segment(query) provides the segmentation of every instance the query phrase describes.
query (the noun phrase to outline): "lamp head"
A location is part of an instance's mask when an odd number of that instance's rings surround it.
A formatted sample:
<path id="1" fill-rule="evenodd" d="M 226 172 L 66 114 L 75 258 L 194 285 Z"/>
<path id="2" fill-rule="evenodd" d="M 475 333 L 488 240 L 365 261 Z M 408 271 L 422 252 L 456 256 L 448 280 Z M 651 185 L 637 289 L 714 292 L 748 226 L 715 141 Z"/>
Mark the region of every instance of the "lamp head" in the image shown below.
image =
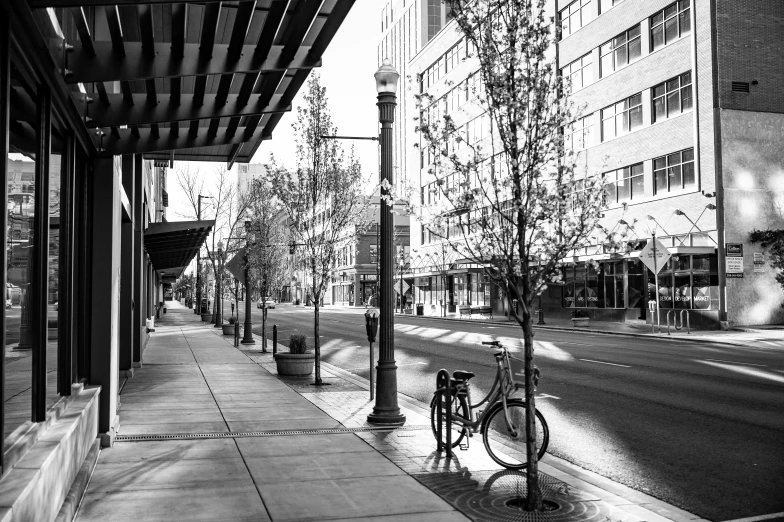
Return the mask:
<path id="1" fill-rule="evenodd" d="M 656 222 L 655 218 L 650 215 L 647 215 L 647 226 L 651 234 L 655 234 L 657 226 L 657 222 Z"/>
<path id="2" fill-rule="evenodd" d="M 218 251 L 221 251 L 223 247 L 223 245 L 222 241 L 218 241 L 217 248 L 218 246 Z"/>
<path id="3" fill-rule="evenodd" d="M 382 65 L 374 75 L 376 82 L 376 86 L 378 94 L 388 93 L 392 94 L 396 93 L 398 81 L 400 76 L 393 66 L 391 61 L 387 58 L 382 61 Z"/>

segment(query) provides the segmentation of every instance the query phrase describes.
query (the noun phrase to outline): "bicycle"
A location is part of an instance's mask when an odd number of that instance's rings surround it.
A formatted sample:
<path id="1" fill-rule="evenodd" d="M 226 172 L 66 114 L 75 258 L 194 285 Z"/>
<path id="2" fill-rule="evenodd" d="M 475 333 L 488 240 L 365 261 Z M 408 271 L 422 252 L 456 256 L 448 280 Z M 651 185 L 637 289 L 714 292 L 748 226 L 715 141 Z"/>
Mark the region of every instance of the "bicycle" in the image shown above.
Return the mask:
<path id="1" fill-rule="evenodd" d="M 507 349 L 498 341 L 481 342 L 502 349 L 494 354 L 497 366 L 496 376 L 493 385 L 487 395 L 479 403 L 471 404 L 469 380 L 476 375 L 472 372 L 454 371 L 452 375 L 451 390 L 452 402 L 449 406 L 452 410 L 452 447 L 468 448 L 468 443 L 460 444 L 467 434 L 470 439 L 476 431 L 481 431 L 485 448 L 492 459 L 504 468 L 517 470 L 526 468 L 528 464 L 526 449 L 526 403 L 522 399 L 510 397 L 517 389 L 524 386 L 524 369 L 523 362 L 510 356 Z M 542 458 L 546 451 L 549 443 L 549 427 L 539 410 L 535 410 L 536 438 L 538 460 Z M 438 395 L 443 390 L 437 390 L 431 402 L 431 426 L 434 436 L 438 441 L 437 417 Z M 539 371 L 537 367 L 534 377 L 534 384 L 538 383 Z M 476 410 L 486 402 L 488 407 L 475 414 Z M 444 438 L 447 427 L 443 425 L 441 431 Z M 446 422 L 446 413 L 442 412 L 442 423 Z M 454 431 L 457 425 L 462 426 L 458 432 Z"/>

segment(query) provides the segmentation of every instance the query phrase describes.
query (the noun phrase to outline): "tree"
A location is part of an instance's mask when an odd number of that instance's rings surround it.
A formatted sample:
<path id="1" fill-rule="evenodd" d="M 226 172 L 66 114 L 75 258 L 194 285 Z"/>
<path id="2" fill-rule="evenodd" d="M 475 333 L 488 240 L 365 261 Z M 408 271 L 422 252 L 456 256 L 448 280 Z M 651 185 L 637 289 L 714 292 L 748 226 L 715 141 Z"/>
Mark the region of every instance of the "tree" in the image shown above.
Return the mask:
<path id="1" fill-rule="evenodd" d="M 319 309 L 337 262 L 338 252 L 342 247 L 355 241 L 357 237 L 367 226 L 364 216 L 367 203 L 360 189 L 365 185 L 358 162 L 351 154 L 347 158 L 338 142 L 324 137 L 337 134 L 337 129 L 332 123 L 327 103 L 326 90 L 320 83 L 318 75 L 311 73 L 304 96 L 306 106 L 297 108 L 297 118 L 294 124 L 297 169 L 292 173 L 282 168 L 274 168 L 274 189 L 287 216 L 292 241 L 296 244 L 297 255 L 310 280 L 314 311 L 315 384 L 321 385 L 320 360 Z"/>
<path id="2" fill-rule="evenodd" d="M 221 295 L 217 295 L 213 304 L 213 314 L 220 313 L 223 295 L 230 289 L 225 286 L 224 275 L 224 264 L 244 246 L 244 238 L 237 237 L 252 203 L 254 194 L 239 192 L 229 171 L 222 166 L 215 169 L 212 181 L 207 187 L 208 204 L 202 206 L 202 218 L 211 217 L 216 221 L 210 237 L 210 248 L 206 248 L 206 256 L 210 263 L 216 282 L 221 281 Z M 190 219 L 196 219 L 198 206 L 198 197 L 205 189 L 205 183 L 198 169 L 192 170 L 187 163 L 178 163 L 175 169 L 178 184 L 185 194 L 192 211 L 181 215 Z M 219 256 L 218 244 L 223 245 Z"/>
<path id="3" fill-rule="evenodd" d="M 430 233 L 449 241 L 458 258 L 483 266 L 491 281 L 499 287 L 508 302 L 511 317 L 520 325 L 524 340 L 526 418 L 525 434 L 527 461 L 527 510 L 542 510 L 542 496 L 538 480 L 535 421 L 535 384 L 533 314 L 534 300 L 549 284 L 561 280 L 561 261 L 586 242 L 597 230 L 604 193 L 600 177 L 577 174 L 574 155 L 565 147 L 563 132 L 576 116 L 567 98 L 569 82 L 561 77 L 554 64 L 552 21 L 546 10 L 548 0 L 447 0 L 448 7 L 471 52 L 469 57 L 478 67 L 475 86 L 467 89 L 475 98 L 472 107 L 481 114 L 483 131 L 476 137 L 478 125 L 464 125 L 470 114 L 445 113 L 444 104 L 425 94 L 419 97 L 422 117 L 419 126 L 424 154 L 428 156 L 437 204 L 417 211 Z M 519 310 L 511 305 L 517 299 Z"/>
<path id="4" fill-rule="evenodd" d="M 249 237 L 246 261 L 249 266 L 250 286 L 259 290 L 259 299 L 262 304 L 262 351 L 267 352 L 266 326 L 267 310 L 266 297 L 271 295 L 274 288 L 280 288 L 284 277 L 286 262 L 286 251 L 285 236 L 281 220 L 283 212 L 279 201 L 274 195 L 270 178 L 254 179 L 250 190 L 252 194 L 249 215 L 245 232 Z"/>

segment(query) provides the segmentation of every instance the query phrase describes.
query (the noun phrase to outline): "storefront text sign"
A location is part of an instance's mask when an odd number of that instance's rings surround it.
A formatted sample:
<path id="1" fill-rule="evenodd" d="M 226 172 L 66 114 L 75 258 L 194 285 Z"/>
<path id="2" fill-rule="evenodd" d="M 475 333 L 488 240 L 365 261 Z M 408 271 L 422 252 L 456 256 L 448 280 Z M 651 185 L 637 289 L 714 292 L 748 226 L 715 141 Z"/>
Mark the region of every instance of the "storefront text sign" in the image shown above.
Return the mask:
<path id="1" fill-rule="evenodd" d="M 766 272 L 765 266 L 765 262 L 764 253 L 753 253 L 753 272 Z"/>
<path id="2" fill-rule="evenodd" d="M 639 258 L 653 273 L 657 274 L 668 262 L 671 256 L 669 250 L 658 240 L 656 239 L 652 241 L 649 241 L 640 253 Z M 655 263 L 654 260 L 654 249 L 655 251 Z"/>
<path id="3" fill-rule="evenodd" d="M 733 243 L 726 243 L 726 257 L 738 257 L 743 258 L 743 244 Z"/>
<path id="4" fill-rule="evenodd" d="M 743 278 L 743 257 L 725 257 L 726 265 L 726 278 Z"/>

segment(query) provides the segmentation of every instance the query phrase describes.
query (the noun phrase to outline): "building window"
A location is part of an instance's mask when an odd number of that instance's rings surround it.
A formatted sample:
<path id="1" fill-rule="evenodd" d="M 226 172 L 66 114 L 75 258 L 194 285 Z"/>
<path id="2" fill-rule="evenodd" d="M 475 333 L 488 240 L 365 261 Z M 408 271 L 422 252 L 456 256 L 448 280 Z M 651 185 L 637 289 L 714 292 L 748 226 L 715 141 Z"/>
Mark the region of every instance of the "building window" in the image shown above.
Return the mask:
<path id="1" fill-rule="evenodd" d="M 591 68 L 592 64 L 592 57 L 590 52 L 582 57 L 565 66 L 561 71 L 562 76 L 570 80 L 572 93 L 592 83 L 592 72 Z"/>
<path id="2" fill-rule="evenodd" d="M 620 3 L 621 3 L 622 0 L 600 0 L 600 13 L 604 13 L 610 9 L 614 6 Z"/>
<path id="3" fill-rule="evenodd" d="M 565 38 L 585 25 L 593 19 L 591 5 L 593 0 L 576 0 L 559 12 L 561 27 L 561 38 Z"/>
<path id="4" fill-rule="evenodd" d="M 442 24 L 441 16 L 442 0 L 428 0 L 427 8 L 428 16 L 428 41 L 431 39 L 440 31 Z"/>
<path id="5" fill-rule="evenodd" d="M 655 186 L 655 194 L 665 193 L 693 187 L 696 185 L 696 177 L 694 169 L 694 153 L 693 148 L 685 150 L 654 159 L 653 162 Z"/>
<path id="6" fill-rule="evenodd" d="M 600 47 L 601 67 L 600 74 L 603 77 L 627 65 L 641 56 L 641 35 L 640 24 L 637 25 L 615 37 Z"/>
<path id="7" fill-rule="evenodd" d="M 642 94 L 638 93 L 620 102 L 614 104 L 602 110 L 601 114 L 602 122 L 602 141 L 606 141 L 625 134 L 633 130 L 642 126 Z"/>
<path id="8" fill-rule="evenodd" d="M 718 259 L 715 254 L 693 255 L 681 255 L 671 257 L 658 276 L 659 296 L 659 304 L 661 309 L 700 309 L 705 310 L 718 309 L 719 294 L 718 289 Z M 649 294 L 655 295 L 655 284 L 653 274 L 648 274 Z"/>
<path id="9" fill-rule="evenodd" d="M 643 164 L 639 163 L 631 166 L 604 173 L 605 185 L 605 190 L 608 204 L 615 203 L 620 203 L 633 200 L 638 200 L 644 197 L 644 185 Z"/>
<path id="10" fill-rule="evenodd" d="M 573 151 L 582 150 L 590 146 L 593 128 L 593 114 L 579 119 L 567 126 L 565 132 L 565 146 Z"/>
<path id="11" fill-rule="evenodd" d="M 690 0 L 682 0 L 672 4 L 661 11 L 650 17 L 651 49 L 655 50 L 668 44 L 682 36 L 690 33 L 691 28 L 690 11 Z"/>
<path id="12" fill-rule="evenodd" d="M 692 109 L 693 102 L 692 95 L 692 86 L 691 73 L 687 72 L 653 87 L 653 121 L 656 122 Z"/>

